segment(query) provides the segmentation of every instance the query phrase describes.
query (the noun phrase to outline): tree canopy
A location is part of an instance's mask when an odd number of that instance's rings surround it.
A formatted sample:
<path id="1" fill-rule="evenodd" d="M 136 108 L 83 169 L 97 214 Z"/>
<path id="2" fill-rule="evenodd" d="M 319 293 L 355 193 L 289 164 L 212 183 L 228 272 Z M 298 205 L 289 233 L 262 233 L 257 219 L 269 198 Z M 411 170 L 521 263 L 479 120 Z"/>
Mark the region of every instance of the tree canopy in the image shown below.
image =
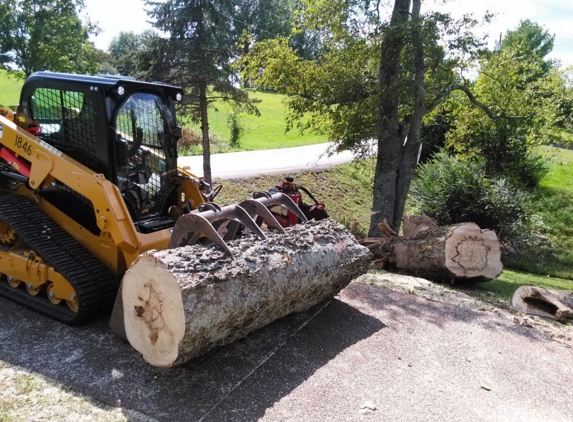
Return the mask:
<path id="1" fill-rule="evenodd" d="M 326 134 L 341 149 L 349 149 L 360 152 L 368 148 L 372 140 L 376 141 L 378 152 L 373 194 L 374 203 L 370 235 L 379 235 L 378 222 L 385 218 L 399 228 L 407 194 L 420 148 L 420 130 L 424 116 L 441 102 L 454 90 L 467 84 L 461 71 L 467 66 L 466 62 L 481 46 L 481 42 L 470 33 L 477 22 L 468 16 L 456 21 L 448 15 L 435 13 L 422 15 L 420 0 L 395 0 L 389 21 L 385 17 L 388 12 L 376 1 L 350 0 L 342 2 L 333 0 L 314 1 L 305 0 L 297 22 L 299 31 L 310 30 L 320 34 L 321 48 L 317 56 L 308 59 L 297 55 L 289 38 L 271 40 L 255 45 L 245 67 L 245 77 L 264 86 L 269 86 L 288 95 L 289 125 Z"/>
<path id="2" fill-rule="evenodd" d="M 197 121 L 201 122 L 203 145 L 204 177 L 207 183 L 211 184 L 211 176 L 208 113 L 209 104 L 218 99 L 232 102 L 242 110 L 258 113 L 253 101 L 248 98 L 248 94 L 239 88 L 237 77 L 233 67 L 234 51 L 233 22 L 232 18 L 235 8 L 235 2 L 231 0 L 212 1 L 208 0 L 192 0 L 185 2 L 173 0 L 162 2 L 147 2 L 152 8 L 150 15 L 155 21 L 154 26 L 167 35 L 163 37 L 157 36 L 149 43 L 150 48 L 144 52 L 142 59 L 144 74 L 148 79 L 161 80 L 183 87 L 186 91 L 182 106 Z"/>
<path id="3" fill-rule="evenodd" d="M 149 50 L 156 35 L 151 29 L 139 34 L 132 32 L 120 32 L 119 35 L 113 38 L 109 45 L 108 50 L 113 58 L 113 64 L 118 73 L 123 75 L 136 76 L 141 69 L 141 64 L 140 62 L 142 54 Z"/>
<path id="4" fill-rule="evenodd" d="M 566 91 L 563 72 L 551 61 L 546 59 L 553 45 L 553 37 L 539 25 L 528 21 L 524 21 L 514 30 L 508 31 L 499 51 L 483 53 L 479 60 L 479 76 L 473 84 L 471 97 L 457 96 L 445 107 L 451 111 L 452 129 L 448 135 L 449 144 L 453 149 L 467 158 L 485 157 L 488 174 L 513 177 L 515 182 L 531 186 L 537 184 L 537 177 L 526 168 L 534 163 L 530 162 L 533 146 L 550 143 L 553 139 L 557 123 L 565 118 L 562 107 Z"/>
<path id="5" fill-rule="evenodd" d="M 96 33 L 97 28 L 90 23 L 84 24 L 78 15 L 84 8 L 84 0 L 3 0 L 0 4 L 0 66 L 5 69 L 12 70 L 20 70 L 27 76 L 36 71 L 43 70 L 84 73 L 94 73 L 99 68 L 98 55 L 94 46 L 89 40 L 89 34 Z"/>

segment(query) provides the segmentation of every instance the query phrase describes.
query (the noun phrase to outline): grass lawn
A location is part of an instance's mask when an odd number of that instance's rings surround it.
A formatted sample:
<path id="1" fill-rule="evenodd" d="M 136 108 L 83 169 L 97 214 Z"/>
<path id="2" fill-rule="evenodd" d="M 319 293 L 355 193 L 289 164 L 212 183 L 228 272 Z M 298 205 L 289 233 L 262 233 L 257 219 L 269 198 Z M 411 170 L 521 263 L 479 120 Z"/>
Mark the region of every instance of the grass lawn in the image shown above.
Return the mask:
<path id="1" fill-rule="evenodd" d="M 505 268 L 502 274 L 495 279 L 490 281 L 473 285 L 456 285 L 454 288 L 478 299 L 498 305 L 509 306 L 516 290 L 520 287 L 526 285 L 539 287 L 554 290 L 573 290 L 573 280 L 513 270 Z"/>
<path id="2" fill-rule="evenodd" d="M 563 289 L 568 290 L 573 289 L 573 280 L 522 272 L 505 269 L 501 276 L 493 280 L 483 284 L 483 287 L 495 292 L 497 296 L 509 301 L 510 301 L 516 289 L 523 285 L 533 285 L 544 288 L 551 289 Z"/>
<path id="3" fill-rule="evenodd" d="M 551 171 L 540 181 L 540 187 L 559 190 L 563 192 L 573 194 L 573 150 L 561 148 L 546 147 L 541 148 L 542 153 L 551 160 Z"/>
<path id="4" fill-rule="evenodd" d="M 237 149 L 247 150 L 272 149 L 307 145 L 325 142 L 327 137 L 308 133 L 301 135 L 297 129 L 286 132 L 285 108 L 283 104 L 284 96 L 280 94 L 249 91 L 249 96 L 260 100 L 257 106 L 261 114 L 259 117 L 242 113 L 238 114 L 239 125 L 243 130 L 243 134 Z M 232 109 L 231 105 L 219 101 L 209 111 L 209 121 L 210 129 L 216 137 L 228 140 L 230 135 L 230 129 L 228 123 L 228 117 Z M 194 153 L 201 153 L 198 148 Z"/>
<path id="5" fill-rule="evenodd" d="M 9 76 L 5 70 L 0 70 L 0 106 L 7 107 L 15 106 L 19 103 L 20 91 L 24 81 L 25 80 L 17 78 L 14 76 Z"/>

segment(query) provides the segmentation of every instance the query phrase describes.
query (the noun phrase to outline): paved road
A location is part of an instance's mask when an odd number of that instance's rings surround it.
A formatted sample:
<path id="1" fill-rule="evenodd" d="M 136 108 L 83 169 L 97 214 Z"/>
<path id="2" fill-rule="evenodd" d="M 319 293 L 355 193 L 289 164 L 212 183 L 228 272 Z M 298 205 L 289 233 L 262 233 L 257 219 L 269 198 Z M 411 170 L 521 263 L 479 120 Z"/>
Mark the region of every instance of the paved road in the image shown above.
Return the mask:
<path id="1" fill-rule="evenodd" d="M 47 376 L 101 401 L 136 410 L 158 421 L 535 421 L 572 422 L 573 349 L 552 339 L 542 331 L 515 323 L 513 317 L 504 311 L 489 312 L 441 302 L 364 283 L 354 282 L 330 303 L 319 305 L 307 312 L 289 316 L 253 333 L 248 337 L 205 357 L 173 369 L 157 369 L 146 364 L 128 344 L 113 338 L 104 319 L 81 327 L 69 327 L 39 316 L 0 297 L 0 359 Z"/>
<path id="2" fill-rule="evenodd" d="M 352 153 L 347 151 L 329 157 L 327 151 L 330 145 L 328 142 L 314 145 L 281 149 L 248 151 L 232 153 L 216 154 L 211 156 L 212 175 L 214 179 L 230 179 L 252 177 L 262 174 L 286 174 L 303 170 L 321 170 L 352 161 L 354 157 Z M 197 176 L 203 176 L 203 165 L 202 156 L 179 157 L 178 164 L 182 166 L 189 166 Z"/>

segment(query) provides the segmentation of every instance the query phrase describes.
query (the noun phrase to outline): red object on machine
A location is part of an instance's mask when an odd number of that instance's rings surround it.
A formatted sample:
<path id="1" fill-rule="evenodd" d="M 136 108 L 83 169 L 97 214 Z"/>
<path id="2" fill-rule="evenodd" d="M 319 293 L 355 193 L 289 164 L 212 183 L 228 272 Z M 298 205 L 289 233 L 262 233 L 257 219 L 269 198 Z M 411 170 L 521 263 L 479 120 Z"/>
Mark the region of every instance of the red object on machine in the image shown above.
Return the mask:
<path id="1" fill-rule="evenodd" d="M 24 160 L 16 156 L 16 154 L 12 151 L 7 148 L 0 148 L 0 158 L 4 159 L 7 163 L 13 167 L 22 175 L 26 177 L 30 177 L 31 169 L 30 165 Z"/>
<path id="2" fill-rule="evenodd" d="M 42 128 L 39 126 L 32 126 L 28 128 L 25 130 L 36 136 L 38 136 L 42 134 Z"/>
<path id="3" fill-rule="evenodd" d="M 282 180 L 281 184 L 276 186 L 271 192 L 274 190 L 288 195 L 293 201 L 303 212 L 308 219 L 320 220 L 328 217 L 323 203 L 319 203 L 307 189 L 294 183 L 294 178 L 290 177 L 287 177 Z M 295 214 L 283 207 L 280 209 L 272 209 L 273 213 L 278 222 L 284 227 L 288 227 L 293 226 L 299 223 L 299 219 Z M 300 190 L 306 193 L 315 203 L 311 206 L 304 204 Z"/>
<path id="4" fill-rule="evenodd" d="M 293 184 L 294 179 L 290 177 L 286 177 L 280 184 L 281 191 L 291 198 L 296 205 L 300 207 L 302 203 L 302 195 L 299 191 L 297 185 Z M 285 227 L 293 226 L 299 223 L 299 218 L 292 212 L 283 210 L 283 211 L 277 219 L 282 226 Z"/>

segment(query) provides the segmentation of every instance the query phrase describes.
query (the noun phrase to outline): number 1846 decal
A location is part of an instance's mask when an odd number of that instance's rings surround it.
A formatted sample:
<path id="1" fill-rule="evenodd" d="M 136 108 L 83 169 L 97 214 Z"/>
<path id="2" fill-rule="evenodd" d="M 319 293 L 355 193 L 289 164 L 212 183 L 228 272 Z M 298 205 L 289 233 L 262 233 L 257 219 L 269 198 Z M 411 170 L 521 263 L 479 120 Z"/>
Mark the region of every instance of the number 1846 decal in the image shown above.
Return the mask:
<path id="1" fill-rule="evenodd" d="M 21 137 L 20 136 L 16 136 L 15 142 L 15 146 L 19 149 L 24 153 L 30 156 L 32 155 L 32 144 L 26 141 Z"/>

